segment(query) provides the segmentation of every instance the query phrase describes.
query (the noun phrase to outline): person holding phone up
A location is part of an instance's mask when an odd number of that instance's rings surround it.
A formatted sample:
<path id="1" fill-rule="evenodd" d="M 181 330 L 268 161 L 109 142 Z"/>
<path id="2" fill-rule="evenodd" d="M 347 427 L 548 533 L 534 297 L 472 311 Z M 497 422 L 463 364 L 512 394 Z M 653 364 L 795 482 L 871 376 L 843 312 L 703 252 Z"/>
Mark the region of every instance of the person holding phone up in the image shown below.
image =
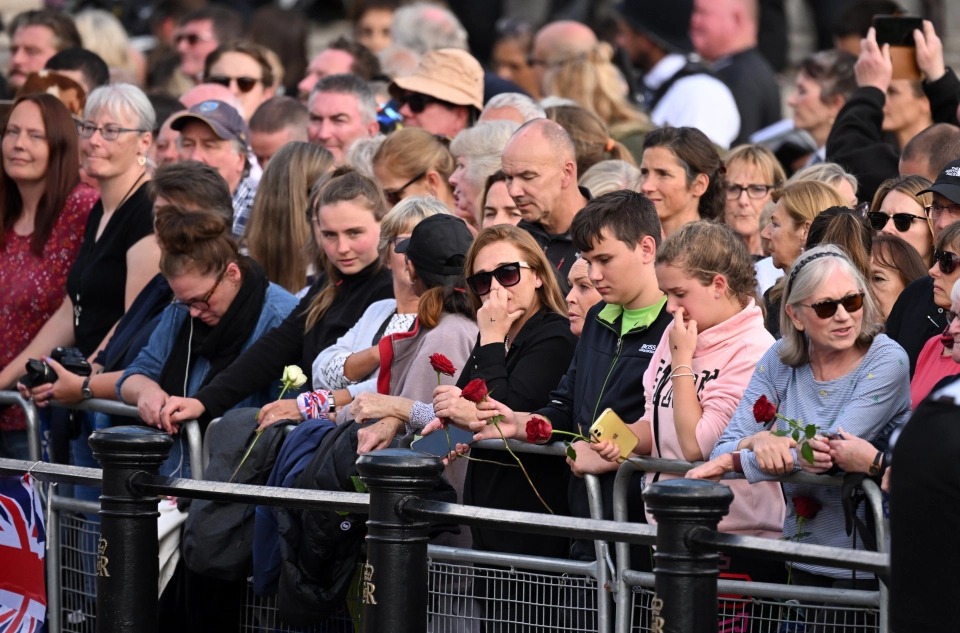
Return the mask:
<path id="1" fill-rule="evenodd" d="M 775 340 L 763 326 L 763 313 L 757 302 L 757 288 L 752 257 L 738 235 L 726 225 L 701 221 L 685 225 L 665 241 L 657 252 L 656 271 L 659 287 L 667 296 L 666 310 L 673 315 L 673 322 L 667 326 L 643 379 L 646 400 L 643 418 L 629 426 L 639 439 L 633 453 L 696 463 L 707 458 L 726 428 L 759 361 Z M 719 530 L 738 534 L 776 538 L 781 537 L 785 508 L 779 484 L 771 481 L 752 486 L 745 480 L 722 481 L 735 490 L 735 499 L 727 516 L 721 521 Z M 779 582 L 786 578 L 783 565 L 736 554 L 724 570 L 745 573 L 756 581 Z M 591 445 L 596 452 L 612 462 L 620 460 L 620 449 L 610 440 Z M 645 474 L 647 484 L 679 476 L 658 472 Z M 647 521 L 653 525 L 654 517 L 648 512 Z"/>

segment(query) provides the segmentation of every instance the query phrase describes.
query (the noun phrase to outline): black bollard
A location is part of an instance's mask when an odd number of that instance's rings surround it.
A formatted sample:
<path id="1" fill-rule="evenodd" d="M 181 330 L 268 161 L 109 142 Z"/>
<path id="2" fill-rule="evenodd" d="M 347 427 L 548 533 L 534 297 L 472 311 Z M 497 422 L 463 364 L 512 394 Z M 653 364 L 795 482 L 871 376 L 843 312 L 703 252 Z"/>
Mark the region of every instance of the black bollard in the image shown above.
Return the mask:
<path id="1" fill-rule="evenodd" d="M 718 629 L 717 601 L 718 554 L 716 548 L 692 547 L 687 538 L 691 531 L 704 528 L 716 531 L 719 521 L 728 511 L 734 495 L 728 487 L 709 481 L 678 479 L 653 484 L 643 492 L 644 504 L 657 521 L 657 548 L 654 557 L 655 588 L 651 630 L 658 633 L 716 633 Z"/>
<path id="2" fill-rule="evenodd" d="M 361 456 L 357 463 L 359 473 L 370 494 L 370 509 L 367 539 L 367 559 L 361 579 L 363 633 L 422 633 L 427 630 L 427 549 L 430 522 L 408 520 L 398 515 L 399 502 L 409 496 L 421 497 L 436 487 L 443 468 L 438 458 L 406 449 L 386 449 Z"/>
<path id="3" fill-rule="evenodd" d="M 130 477 L 139 471 L 155 475 L 170 451 L 172 440 L 166 433 L 143 426 L 122 426 L 96 431 L 88 438 L 95 457 L 103 468 L 103 483 L 100 514 L 101 526 L 96 558 L 97 633 L 156 633 L 158 629 L 158 571 L 157 496 L 139 494 L 130 484 Z"/>

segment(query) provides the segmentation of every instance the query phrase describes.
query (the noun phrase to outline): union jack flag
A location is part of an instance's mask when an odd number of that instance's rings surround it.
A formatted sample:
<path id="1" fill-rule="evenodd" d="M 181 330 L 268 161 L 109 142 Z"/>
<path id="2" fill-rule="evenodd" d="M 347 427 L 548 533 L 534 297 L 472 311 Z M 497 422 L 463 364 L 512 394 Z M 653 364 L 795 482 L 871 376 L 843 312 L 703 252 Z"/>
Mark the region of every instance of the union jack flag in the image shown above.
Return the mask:
<path id="1" fill-rule="evenodd" d="M 28 473 L 21 477 L 0 476 L 0 633 L 37 633 L 43 629 L 46 612 L 46 600 L 44 576 L 45 533 L 42 506 L 32 479 Z"/>

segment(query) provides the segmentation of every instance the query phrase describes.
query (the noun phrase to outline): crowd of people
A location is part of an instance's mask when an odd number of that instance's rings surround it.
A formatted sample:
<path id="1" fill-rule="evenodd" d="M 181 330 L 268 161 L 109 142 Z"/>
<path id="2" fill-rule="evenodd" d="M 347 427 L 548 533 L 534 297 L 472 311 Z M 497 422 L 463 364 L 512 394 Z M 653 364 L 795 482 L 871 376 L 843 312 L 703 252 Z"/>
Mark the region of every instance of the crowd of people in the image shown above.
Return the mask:
<path id="1" fill-rule="evenodd" d="M 352 4 L 353 36 L 337 38 L 307 61 L 305 20 L 279 7 L 240 11 L 218 4 L 179 0 L 152 5 L 153 49 L 136 49 L 116 15 L 90 8 L 74 16 L 51 9 L 25 11 L 11 20 L 0 172 L 0 389 L 18 389 L 43 409 L 46 456 L 54 462 L 95 465 L 86 440 L 91 431 L 126 421 L 47 405 L 107 397 L 136 406 L 140 422 L 176 438 L 164 474 L 193 477 L 181 424 L 232 415 L 246 431 L 315 420 L 354 426 L 359 455 L 452 425 L 483 439 L 558 440 L 541 426 L 586 437 L 601 411 L 612 408 L 637 436 L 633 453 L 697 463 L 686 477 L 723 479 L 735 494 L 721 531 L 847 548 L 868 547 L 839 488 L 778 482 L 796 470 L 877 478 L 892 495 L 894 623 L 897 630 L 947 630 L 960 624 L 937 574 L 915 573 L 918 559 L 953 564 L 940 553 L 915 487 L 930 478 L 917 446 L 931 450 L 950 425 L 925 428 L 910 413 L 959 405 L 960 338 L 960 85 L 931 20 L 911 33 L 914 76 L 906 76 L 870 23 L 875 14 L 904 14 L 892 0 L 839 2 L 835 43 L 805 58 L 781 101 L 781 62 L 761 40 L 771 4 L 754 0 L 624 0 L 601 30 L 576 20 L 500 20 L 494 36 L 438 4 L 369 0 Z M 611 519 L 613 479 L 623 455 L 610 441 L 575 441 L 567 458 L 525 455 L 521 471 L 506 452 L 452 445 L 444 473 L 463 504 L 590 517 L 584 475 L 599 477 L 604 516 Z M 822 565 L 779 563 L 740 554 L 724 558 L 724 571 L 756 580 L 838 588 L 877 588 L 877 577 Z M 476 528 L 438 540 L 486 551 L 593 559 L 593 544 Z M 27 458 L 29 438 L 20 408 L 0 409 L 0 457 Z M 643 487 L 676 475 L 651 473 L 630 483 L 630 521 L 653 522 L 640 500 Z M 225 616 L 213 600 L 185 626 L 218 629 Z M 288 365 L 298 365 L 308 384 L 288 392 L 280 382 Z M 918 614 L 897 592 L 943 606 Z M 487 398 L 464 397 L 476 378 L 486 382 Z M 45 362 L 49 375 L 23 374 L 31 358 Z M 650 568 L 649 550 L 635 548 L 634 567 Z M 430 366 L 439 352 L 451 366 L 447 373 Z"/>

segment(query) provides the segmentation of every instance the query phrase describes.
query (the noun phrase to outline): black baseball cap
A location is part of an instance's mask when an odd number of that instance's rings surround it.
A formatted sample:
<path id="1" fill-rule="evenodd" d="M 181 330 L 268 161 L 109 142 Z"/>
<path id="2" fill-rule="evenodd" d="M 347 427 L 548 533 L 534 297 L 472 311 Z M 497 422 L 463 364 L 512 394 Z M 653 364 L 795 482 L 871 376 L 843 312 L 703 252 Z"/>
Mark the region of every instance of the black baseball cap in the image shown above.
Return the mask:
<path id="1" fill-rule="evenodd" d="M 920 192 L 917 195 L 930 192 L 939 194 L 947 198 L 954 203 L 960 204 L 960 160 L 956 160 L 947 164 L 938 176 L 932 186 L 927 189 Z"/>
<path id="2" fill-rule="evenodd" d="M 416 268 L 418 275 L 424 273 L 442 276 L 462 275 L 467 252 L 472 244 L 473 237 L 463 220 L 455 216 L 447 214 L 438 214 L 423 219 L 414 228 L 409 239 L 398 242 L 394 250 L 398 253 L 404 253 Z"/>

